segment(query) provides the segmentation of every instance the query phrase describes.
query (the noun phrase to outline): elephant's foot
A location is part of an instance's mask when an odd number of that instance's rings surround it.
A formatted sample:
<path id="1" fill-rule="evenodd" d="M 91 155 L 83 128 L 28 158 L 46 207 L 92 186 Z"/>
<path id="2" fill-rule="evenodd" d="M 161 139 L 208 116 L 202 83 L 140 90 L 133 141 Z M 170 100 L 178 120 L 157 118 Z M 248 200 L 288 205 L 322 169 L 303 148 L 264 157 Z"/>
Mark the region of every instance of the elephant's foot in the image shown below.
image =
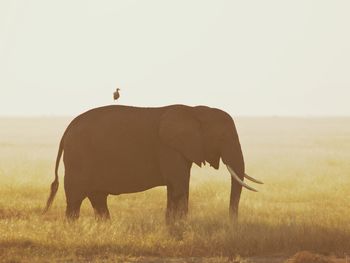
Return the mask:
<path id="1" fill-rule="evenodd" d="M 79 211 L 75 211 L 69 210 L 67 208 L 66 213 L 66 218 L 68 222 L 74 222 L 78 220 L 79 218 Z"/>
<path id="2" fill-rule="evenodd" d="M 168 211 L 166 214 L 166 223 L 169 234 L 174 238 L 178 240 L 182 240 L 185 228 L 187 213 L 182 212 Z"/>
<path id="3" fill-rule="evenodd" d="M 171 226 L 182 221 L 182 222 L 186 220 L 187 218 L 187 214 L 188 210 L 186 209 L 182 209 L 172 210 L 168 209 L 166 213 L 166 224 L 169 226 Z"/>
<path id="4" fill-rule="evenodd" d="M 88 194 L 88 198 L 90 201 L 93 207 L 95 214 L 95 218 L 98 220 L 103 221 L 108 220 L 110 219 L 110 215 L 107 204 L 107 199 L 108 195 L 107 193 L 99 192 L 93 192 Z"/>
<path id="5" fill-rule="evenodd" d="M 109 221 L 110 219 L 110 215 L 108 209 L 105 211 L 97 211 L 95 208 L 95 217 L 97 221 Z"/>
<path id="6" fill-rule="evenodd" d="M 73 201 L 71 200 L 67 200 L 66 215 L 67 220 L 71 222 L 74 221 L 75 221 L 79 218 L 80 212 L 80 208 L 82 201 L 83 200 L 77 200 Z"/>

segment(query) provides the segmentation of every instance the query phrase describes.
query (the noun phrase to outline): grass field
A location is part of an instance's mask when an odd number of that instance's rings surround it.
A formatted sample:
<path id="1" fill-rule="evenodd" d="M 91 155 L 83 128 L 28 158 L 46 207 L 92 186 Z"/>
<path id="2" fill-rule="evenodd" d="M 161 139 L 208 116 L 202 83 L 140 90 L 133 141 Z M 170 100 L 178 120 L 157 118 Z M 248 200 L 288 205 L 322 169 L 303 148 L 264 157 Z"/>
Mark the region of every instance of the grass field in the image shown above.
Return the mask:
<path id="1" fill-rule="evenodd" d="M 350 118 L 237 118 L 236 123 L 241 140 L 248 174 L 265 181 L 265 185 L 258 185 L 259 193 L 243 192 L 240 207 L 239 224 L 232 227 L 228 220 L 228 206 L 230 185 L 229 175 L 223 166 L 219 171 L 206 167 L 201 169 L 193 167 L 190 191 L 190 212 L 187 222 L 170 233 L 165 226 L 164 214 L 166 201 L 165 187 L 160 187 L 140 193 L 109 197 L 108 201 L 112 218 L 111 222 L 96 222 L 89 200 L 84 201 L 79 222 L 67 223 L 64 218 L 65 204 L 63 185 L 63 164 L 60 170 L 60 187 L 53 206 L 47 215 L 42 217 L 41 213 L 49 193 L 49 186 L 54 177 L 54 165 L 59 140 L 70 118 L 0 118 L 0 262 L 53 262 L 103 261 L 120 262 L 164 262 L 166 257 L 169 262 L 224 262 L 239 256 L 247 259 L 243 262 L 264 262 L 258 259 L 273 256 L 283 258 L 303 249 L 341 257 L 346 253 L 350 254 Z"/>

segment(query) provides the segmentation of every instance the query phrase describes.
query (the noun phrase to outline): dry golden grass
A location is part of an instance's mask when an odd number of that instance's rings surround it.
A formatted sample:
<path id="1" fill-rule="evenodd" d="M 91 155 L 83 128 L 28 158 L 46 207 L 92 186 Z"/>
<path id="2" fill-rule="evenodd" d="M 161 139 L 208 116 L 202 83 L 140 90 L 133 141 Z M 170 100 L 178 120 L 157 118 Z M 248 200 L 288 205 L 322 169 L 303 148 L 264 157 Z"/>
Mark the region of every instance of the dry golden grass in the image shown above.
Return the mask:
<path id="1" fill-rule="evenodd" d="M 301 250 L 309 250 L 324 254 L 344 255 L 350 251 L 350 118 L 316 119 L 288 118 L 240 118 L 236 123 L 240 135 L 248 173 L 264 181 L 266 185 L 258 186 L 260 193 L 244 192 L 241 199 L 239 224 L 233 227 L 228 220 L 229 175 L 223 168 L 218 171 L 208 168 L 193 168 L 190 193 L 190 213 L 187 222 L 179 226 L 170 233 L 165 226 L 164 217 L 166 198 L 165 188 L 157 188 L 140 193 L 109 197 L 109 205 L 112 218 L 111 222 L 100 223 L 95 221 L 92 209 L 88 201 L 84 201 L 79 221 L 70 225 L 64 218 L 65 203 L 63 185 L 63 168 L 60 169 L 60 188 L 53 206 L 46 216 L 41 215 L 49 190 L 49 186 L 54 177 L 53 170 L 59 140 L 69 120 L 64 118 L 20 119 L 1 118 L 0 123 L 0 261 L 48 262 L 55 261 L 67 262 L 88 261 L 134 262 L 141 261 L 163 262 L 167 258 L 181 258 L 180 262 L 227 262 L 230 258 L 238 256 L 263 256 L 277 254 L 290 255 Z"/>
<path id="2" fill-rule="evenodd" d="M 303 251 L 296 253 L 293 257 L 285 262 L 286 263 L 334 263 L 334 261 L 333 260 L 329 258 L 318 254 L 312 253 L 308 251 Z"/>

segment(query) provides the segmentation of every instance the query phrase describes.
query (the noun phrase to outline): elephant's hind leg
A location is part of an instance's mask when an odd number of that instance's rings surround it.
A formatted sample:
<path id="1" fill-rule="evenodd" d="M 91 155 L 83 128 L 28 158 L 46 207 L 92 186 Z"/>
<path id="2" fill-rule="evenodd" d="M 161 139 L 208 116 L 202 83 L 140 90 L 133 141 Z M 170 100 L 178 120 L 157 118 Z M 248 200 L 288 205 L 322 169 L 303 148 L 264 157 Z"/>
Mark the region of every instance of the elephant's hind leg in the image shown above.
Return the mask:
<path id="1" fill-rule="evenodd" d="M 81 204 L 84 199 L 84 197 L 82 196 L 78 198 L 74 198 L 67 196 L 67 203 L 66 212 L 66 216 L 68 220 L 75 220 L 79 218 Z"/>
<path id="2" fill-rule="evenodd" d="M 80 209 L 82 202 L 86 197 L 85 191 L 81 188 L 79 184 L 75 181 L 73 177 L 68 175 L 67 171 L 64 180 L 64 185 L 66 197 L 67 206 L 66 209 L 66 218 L 69 220 L 75 220 L 79 218 L 80 210 Z"/>
<path id="3" fill-rule="evenodd" d="M 99 192 L 89 193 L 88 197 L 93 207 L 95 212 L 96 218 L 101 219 L 110 219 L 110 216 L 109 211 L 107 205 L 107 198 L 108 194 Z"/>

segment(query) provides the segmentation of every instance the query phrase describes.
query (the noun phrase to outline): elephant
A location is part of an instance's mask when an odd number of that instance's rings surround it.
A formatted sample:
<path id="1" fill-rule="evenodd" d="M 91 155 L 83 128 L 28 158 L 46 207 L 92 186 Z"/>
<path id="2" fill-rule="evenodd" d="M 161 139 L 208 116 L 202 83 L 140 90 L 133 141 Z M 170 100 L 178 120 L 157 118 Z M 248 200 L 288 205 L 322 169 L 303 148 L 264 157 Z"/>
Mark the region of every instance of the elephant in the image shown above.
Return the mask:
<path id="1" fill-rule="evenodd" d="M 110 215 L 107 205 L 107 196 L 138 192 L 159 186 L 167 186 L 166 222 L 169 223 L 187 216 L 188 209 L 190 172 L 193 162 L 200 167 L 208 162 L 212 168 L 219 169 L 220 159 L 226 165 L 231 176 L 231 189 L 229 209 L 229 216 L 235 221 L 238 215 L 238 209 L 242 187 L 256 191 L 244 182 L 244 177 L 256 183 L 263 183 L 245 174 L 245 164 L 237 131 L 232 117 L 227 113 L 219 109 L 203 106 L 172 105 L 155 108 L 146 108 L 121 105 L 109 105 L 89 110 L 76 117 L 68 126 L 61 139 L 56 160 L 55 176 L 44 212 L 49 210 L 58 189 L 58 168 L 62 154 L 65 167 L 64 186 L 66 198 L 66 219 L 75 219 L 79 218 L 80 206 L 85 198 L 89 199 L 95 212 L 96 218 L 109 219 Z"/>

